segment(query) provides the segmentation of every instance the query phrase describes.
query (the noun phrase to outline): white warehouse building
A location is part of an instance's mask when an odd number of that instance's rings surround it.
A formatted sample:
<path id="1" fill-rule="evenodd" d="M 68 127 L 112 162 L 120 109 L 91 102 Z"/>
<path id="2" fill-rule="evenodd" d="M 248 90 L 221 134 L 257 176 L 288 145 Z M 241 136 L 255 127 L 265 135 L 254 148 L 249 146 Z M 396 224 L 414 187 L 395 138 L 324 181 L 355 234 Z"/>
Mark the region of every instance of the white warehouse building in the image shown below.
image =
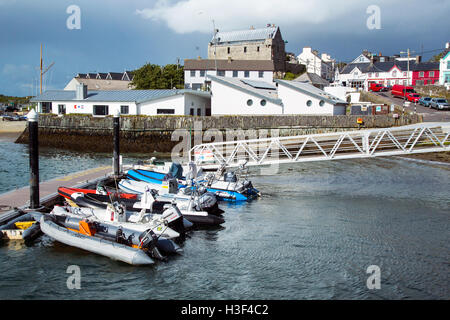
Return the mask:
<path id="1" fill-rule="evenodd" d="M 310 84 L 295 81 L 275 80 L 278 85 L 278 98 L 283 101 L 284 109 L 284 114 L 318 115 L 346 115 L 346 110 L 347 102 L 336 97 Z"/>
<path id="2" fill-rule="evenodd" d="M 75 91 L 71 90 L 51 90 L 47 91 L 42 94 L 31 99 L 31 102 L 38 102 L 38 111 L 42 113 L 51 113 L 60 115 L 67 114 L 91 114 L 94 116 L 103 116 L 112 115 L 117 109 L 124 115 L 189 115 L 204 116 L 211 115 L 211 96 L 210 92 L 197 91 L 191 90 L 132 90 L 110 91 L 88 91 L 86 85 L 79 84 Z"/>

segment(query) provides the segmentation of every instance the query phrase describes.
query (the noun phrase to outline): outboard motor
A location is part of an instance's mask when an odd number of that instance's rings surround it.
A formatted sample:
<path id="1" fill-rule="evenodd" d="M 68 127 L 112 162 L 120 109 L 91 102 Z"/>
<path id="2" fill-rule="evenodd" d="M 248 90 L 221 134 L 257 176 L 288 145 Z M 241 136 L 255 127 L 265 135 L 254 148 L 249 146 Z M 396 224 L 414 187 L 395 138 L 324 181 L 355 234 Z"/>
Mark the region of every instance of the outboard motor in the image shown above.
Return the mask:
<path id="1" fill-rule="evenodd" d="M 181 164 L 173 162 L 169 170 L 169 174 L 173 177 L 177 179 L 181 179 L 183 176 L 183 168 L 181 165 Z"/>
<path id="2" fill-rule="evenodd" d="M 169 193 L 172 194 L 177 194 L 179 189 L 178 188 L 178 182 L 176 178 L 171 178 L 173 179 L 169 179 L 168 182 Z"/>
<path id="3" fill-rule="evenodd" d="M 235 173 L 233 172 L 226 172 L 224 175 L 224 181 L 227 182 L 237 182 L 237 177 Z"/>
<path id="4" fill-rule="evenodd" d="M 161 260 L 165 261 L 167 259 L 160 252 L 156 246 L 157 242 L 158 242 L 158 238 L 154 232 L 150 229 L 146 231 L 139 235 L 139 240 L 140 244 L 139 247 L 144 250 L 152 257 Z"/>
<path id="5" fill-rule="evenodd" d="M 179 241 L 184 241 L 185 239 L 185 234 L 186 236 L 183 220 L 183 216 L 181 212 L 175 203 L 172 203 L 172 206 L 164 211 L 161 218 L 167 221 L 169 227 L 180 234 Z"/>
<path id="6" fill-rule="evenodd" d="M 96 187 L 96 193 L 100 195 L 107 195 L 107 191 L 104 185 L 100 182 L 99 182 Z"/>
<path id="7" fill-rule="evenodd" d="M 195 201 L 195 206 L 198 211 L 204 211 L 208 212 L 212 210 L 217 204 L 217 198 L 215 194 L 210 192 L 207 192 L 203 194 Z"/>

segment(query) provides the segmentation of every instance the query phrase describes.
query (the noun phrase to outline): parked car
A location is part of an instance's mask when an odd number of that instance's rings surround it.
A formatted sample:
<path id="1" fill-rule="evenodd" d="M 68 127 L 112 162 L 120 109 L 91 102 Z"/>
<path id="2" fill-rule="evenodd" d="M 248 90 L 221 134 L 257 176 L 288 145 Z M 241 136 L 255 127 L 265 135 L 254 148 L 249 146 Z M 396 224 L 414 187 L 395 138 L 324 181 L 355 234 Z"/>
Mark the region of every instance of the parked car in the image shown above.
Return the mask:
<path id="1" fill-rule="evenodd" d="M 383 85 L 376 83 L 370 83 L 369 90 L 370 91 L 374 92 L 378 92 L 383 91 Z"/>
<path id="2" fill-rule="evenodd" d="M 432 98 L 430 97 L 421 97 L 418 102 L 420 104 L 427 107 L 427 105 L 428 107 L 430 103 Z"/>
<path id="3" fill-rule="evenodd" d="M 419 101 L 420 97 L 420 95 L 416 93 L 411 93 L 406 96 L 406 97 L 408 101 L 416 103 Z"/>
<path id="4" fill-rule="evenodd" d="M 450 106 L 447 100 L 442 98 L 432 98 L 431 101 L 429 105 L 430 108 L 434 108 L 440 110 L 446 109 L 450 109 Z"/>
<path id="5" fill-rule="evenodd" d="M 393 96 L 398 97 L 407 97 L 408 94 L 415 93 L 414 88 L 411 86 L 398 85 L 394 85 L 392 88 L 391 93 Z"/>
<path id="6" fill-rule="evenodd" d="M 382 90 L 380 90 L 386 92 L 391 90 L 392 88 L 392 87 L 388 85 L 389 86 L 384 86 Z"/>

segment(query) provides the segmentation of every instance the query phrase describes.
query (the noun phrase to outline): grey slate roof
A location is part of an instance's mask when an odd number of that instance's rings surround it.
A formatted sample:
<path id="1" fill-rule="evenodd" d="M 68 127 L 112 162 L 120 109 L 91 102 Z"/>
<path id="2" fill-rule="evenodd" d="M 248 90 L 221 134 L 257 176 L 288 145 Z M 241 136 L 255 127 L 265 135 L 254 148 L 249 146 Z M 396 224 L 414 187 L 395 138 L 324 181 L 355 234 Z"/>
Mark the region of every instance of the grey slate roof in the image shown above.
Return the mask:
<path id="1" fill-rule="evenodd" d="M 217 60 L 217 66 L 218 70 L 231 71 L 275 71 L 275 66 L 273 60 L 226 60 L 220 59 L 222 60 Z M 184 70 L 215 70 L 215 63 L 216 63 L 214 59 L 184 59 Z"/>
<path id="2" fill-rule="evenodd" d="M 236 78 L 213 76 L 207 76 L 212 80 L 216 81 L 222 84 L 244 92 L 251 95 L 264 99 L 278 105 L 282 105 L 282 101 L 278 97 L 276 87 L 265 82 L 252 80 L 250 81 Z"/>
<path id="3" fill-rule="evenodd" d="M 325 86 L 329 85 L 329 82 L 318 75 L 314 73 L 310 73 L 306 72 L 304 73 L 295 79 L 293 81 L 310 83 L 314 85 L 318 85 Z"/>
<path id="4" fill-rule="evenodd" d="M 308 83 L 292 81 L 284 80 L 276 80 L 274 81 L 280 85 L 283 85 L 297 91 L 315 98 L 323 100 L 329 103 L 334 105 L 339 104 L 347 104 L 347 102 L 340 99 Z"/>
<path id="5" fill-rule="evenodd" d="M 243 42 L 244 41 L 255 41 L 269 39 L 273 39 L 277 33 L 278 27 L 269 27 L 256 29 L 242 30 L 227 32 L 218 32 L 216 35 L 217 43 Z M 212 42 L 214 42 L 214 38 L 213 36 Z"/>
<path id="6" fill-rule="evenodd" d="M 109 91 L 88 91 L 88 95 L 86 99 L 82 100 L 88 102 L 134 102 L 139 103 L 173 96 L 183 94 L 191 94 L 206 97 L 210 96 L 210 92 L 205 92 L 185 89 L 179 90 L 131 90 Z M 75 99 L 76 97 L 76 91 L 70 90 L 49 90 L 40 95 L 33 98 L 29 101 L 35 102 L 48 101 L 80 101 Z"/>

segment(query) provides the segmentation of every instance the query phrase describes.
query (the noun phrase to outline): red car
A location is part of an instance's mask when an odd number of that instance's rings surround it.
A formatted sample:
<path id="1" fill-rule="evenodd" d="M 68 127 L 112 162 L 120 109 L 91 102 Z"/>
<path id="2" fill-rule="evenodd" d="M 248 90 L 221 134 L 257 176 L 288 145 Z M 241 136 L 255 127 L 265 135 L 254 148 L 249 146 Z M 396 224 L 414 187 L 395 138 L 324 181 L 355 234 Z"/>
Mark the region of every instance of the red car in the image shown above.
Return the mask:
<path id="1" fill-rule="evenodd" d="M 384 89 L 383 85 L 375 83 L 370 83 L 369 90 L 369 91 L 376 92 L 384 91 Z"/>
<path id="2" fill-rule="evenodd" d="M 406 96 L 406 97 L 408 101 L 416 103 L 419 101 L 420 97 L 420 95 L 416 93 L 411 93 Z"/>

